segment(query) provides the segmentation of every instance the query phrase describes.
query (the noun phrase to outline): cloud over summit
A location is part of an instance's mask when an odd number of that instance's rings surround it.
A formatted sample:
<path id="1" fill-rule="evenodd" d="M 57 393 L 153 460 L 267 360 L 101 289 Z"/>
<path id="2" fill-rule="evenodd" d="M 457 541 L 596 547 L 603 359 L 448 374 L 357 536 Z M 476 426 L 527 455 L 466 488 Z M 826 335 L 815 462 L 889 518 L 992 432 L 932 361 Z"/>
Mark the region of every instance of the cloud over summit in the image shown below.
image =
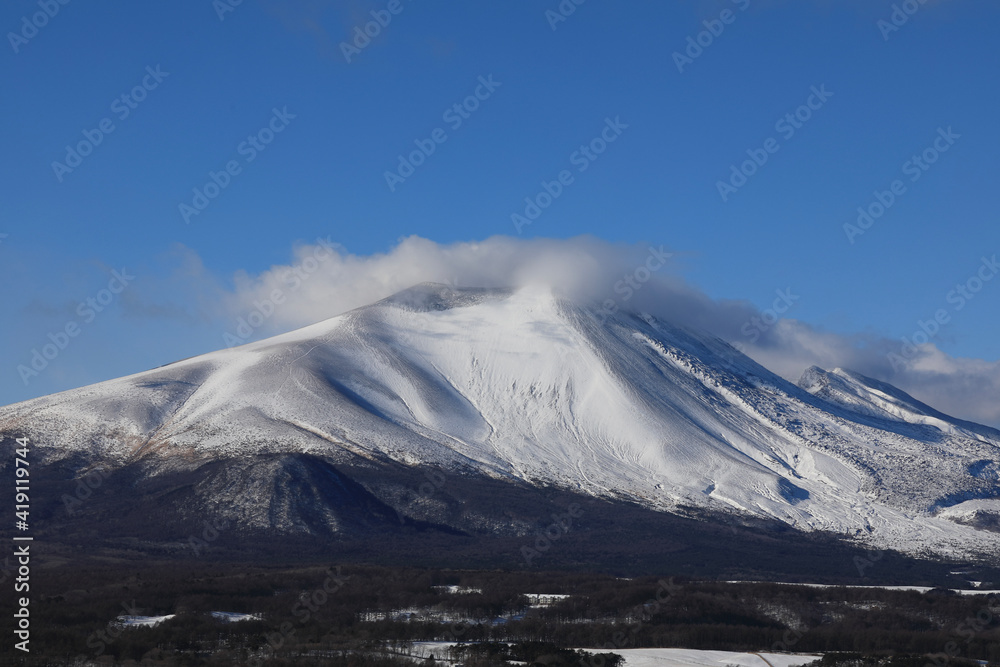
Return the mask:
<path id="1" fill-rule="evenodd" d="M 900 341 L 868 333 L 848 335 L 826 331 L 780 314 L 789 309 L 780 305 L 800 297 L 780 287 L 771 313 L 744 300 L 715 300 L 683 278 L 680 260 L 661 260 L 669 249 L 659 245 L 610 243 L 590 236 L 567 239 L 521 239 L 498 236 L 479 241 L 442 244 L 411 235 L 386 252 L 359 256 L 326 241 L 296 247 L 291 265 L 273 267 L 256 275 L 241 272 L 234 277 L 235 289 L 223 293 L 224 310 L 234 319 L 248 314 L 278 291 L 283 299 L 254 338 L 306 325 L 363 306 L 422 282 L 437 282 L 459 287 L 517 287 L 542 284 L 571 299 L 606 307 L 648 312 L 678 324 L 710 332 L 734 344 L 762 364 L 793 382 L 811 365 L 846 368 L 896 385 L 932 406 L 955 416 L 994 425 L 1000 425 L 1000 362 L 951 357 L 932 344 L 923 344 L 904 366 L 890 363 L 888 353 L 899 353 Z"/>

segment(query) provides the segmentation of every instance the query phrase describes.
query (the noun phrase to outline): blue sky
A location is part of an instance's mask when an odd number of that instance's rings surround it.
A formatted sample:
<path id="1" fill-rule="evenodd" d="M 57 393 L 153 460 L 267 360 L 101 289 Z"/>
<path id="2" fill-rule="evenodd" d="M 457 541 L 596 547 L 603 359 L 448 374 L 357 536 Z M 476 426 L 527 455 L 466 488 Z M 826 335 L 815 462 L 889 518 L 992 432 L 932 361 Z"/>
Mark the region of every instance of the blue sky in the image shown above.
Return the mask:
<path id="1" fill-rule="evenodd" d="M 0 58 L 5 87 L 0 168 L 4 186 L 0 250 L 7 318 L 0 332 L 0 405 L 142 370 L 220 347 L 240 310 L 242 290 L 274 267 L 300 261 L 302 247 L 325 237 L 356 260 L 397 251 L 401 239 L 414 236 L 445 245 L 497 236 L 562 239 L 590 235 L 612 244 L 663 244 L 674 252 L 674 268 L 692 287 L 716 300 L 742 300 L 765 310 L 788 287 L 799 297 L 784 316 L 849 346 L 910 336 L 941 309 L 949 316 L 930 342 L 948 358 L 948 374 L 975 363 L 978 396 L 991 402 L 1000 350 L 996 330 L 1000 283 L 987 283 L 958 309 L 948 293 L 971 279 L 1000 247 L 996 210 L 996 170 L 1000 6 L 986 0 L 929 0 L 923 4 L 876 1 L 711 0 L 667 3 L 533 2 L 482 3 L 271 1 L 105 4 L 16 0 L 0 9 L 5 41 Z M 520 234 L 510 219 L 566 169 L 573 179 Z M 73 322 L 81 329 L 41 371 L 26 378 L 17 369 Z M 851 242 L 844 228 L 898 181 L 893 203 Z M 401 156 L 433 141 L 445 137 L 402 182 L 386 183 Z M 183 215 L 213 174 L 224 185 L 197 215 Z M 719 185 L 747 160 L 760 155 L 745 183 L 721 196 Z M 273 319 L 256 334 L 274 333 L 310 319 L 298 310 L 296 318 Z M 369 22 L 389 16 L 374 38 L 344 49 Z M 66 154 L 83 141 L 85 156 L 69 170 Z M 86 299 L 108 300 L 90 319 Z M 125 269 L 126 286 L 117 294 L 120 285 L 110 272 Z M 906 164 L 926 151 L 934 164 Z M 582 158 L 588 144 L 604 151 Z"/>

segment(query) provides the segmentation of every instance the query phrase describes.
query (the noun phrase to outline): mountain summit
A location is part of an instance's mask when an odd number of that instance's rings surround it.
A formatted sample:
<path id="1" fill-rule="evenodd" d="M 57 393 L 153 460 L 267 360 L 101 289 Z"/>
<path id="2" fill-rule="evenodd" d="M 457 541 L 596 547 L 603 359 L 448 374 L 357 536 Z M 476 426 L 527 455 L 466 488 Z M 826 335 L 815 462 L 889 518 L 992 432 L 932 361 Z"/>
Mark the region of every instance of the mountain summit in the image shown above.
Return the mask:
<path id="1" fill-rule="evenodd" d="M 845 370 L 808 369 L 796 387 L 714 337 L 639 313 L 620 312 L 610 318 L 539 288 L 512 290 L 462 289 L 423 283 L 378 302 L 281 336 L 191 358 L 138 374 L 0 408 L 0 433 L 6 438 L 28 435 L 42 464 L 79 476 L 94 468 L 131 470 L 133 488 L 182 474 L 195 476 L 169 493 L 179 512 L 212 514 L 261 531 L 335 534 L 377 526 L 384 517 L 446 524 L 459 531 L 527 530 L 487 508 L 463 508 L 464 523 L 442 519 L 429 494 L 410 493 L 389 482 L 393 470 L 423 470 L 517 488 L 554 489 L 689 516 L 700 511 L 778 521 L 801 531 L 826 531 L 875 546 L 941 554 L 989 554 L 1000 548 L 1000 431 L 945 416 L 891 386 Z M 370 471 L 362 480 L 342 473 L 347 468 Z"/>

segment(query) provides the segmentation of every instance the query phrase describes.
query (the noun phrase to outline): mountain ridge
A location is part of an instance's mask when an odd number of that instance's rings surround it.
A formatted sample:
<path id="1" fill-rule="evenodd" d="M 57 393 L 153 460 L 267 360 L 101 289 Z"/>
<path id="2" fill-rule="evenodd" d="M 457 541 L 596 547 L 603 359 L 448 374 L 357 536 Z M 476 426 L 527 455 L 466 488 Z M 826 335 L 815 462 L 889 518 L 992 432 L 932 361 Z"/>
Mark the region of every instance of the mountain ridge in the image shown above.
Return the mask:
<path id="1" fill-rule="evenodd" d="M 681 512 L 686 507 L 780 522 L 799 530 L 828 532 L 883 548 L 943 554 L 996 553 L 1000 538 L 991 528 L 1000 510 L 1000 432 L 943 415 L 893 387 L 850 372 L 808 369 L 797 385 L 785 381 L 715 337 L 640 313 L 623 311 L 609 318 L 538 286 L 516 290 L 470 289 L 423 283 L 375 303 L 286 334 L 187 359 L 141 373 L 0 408 L 0 435 L 30 434 L 50 466 L 74 456 L 94 465 L 118 468 L 141 462 L 151 476 L 263 456 L 298 454 L 320 457 L 328 465 L 427 468 L 483 477 L 506 484 L 559 488 L 586 497 L 629 502 L 659 512 Z M 339 500 L 314 485 L 295 512 L 238 509 L 233 516 L 256 516 L 253 526 L 280 532 L 297 521 L 296 513 L 333 511 Z M 260 491 L 243 503 L 283 508 L 280 488 L 255 482 Z M 376 500 L 403 517 L 415 513 L 411 503 L 376 494 Z M 212 506 L 211 492 L 193 494 L 192 506 Z"/>

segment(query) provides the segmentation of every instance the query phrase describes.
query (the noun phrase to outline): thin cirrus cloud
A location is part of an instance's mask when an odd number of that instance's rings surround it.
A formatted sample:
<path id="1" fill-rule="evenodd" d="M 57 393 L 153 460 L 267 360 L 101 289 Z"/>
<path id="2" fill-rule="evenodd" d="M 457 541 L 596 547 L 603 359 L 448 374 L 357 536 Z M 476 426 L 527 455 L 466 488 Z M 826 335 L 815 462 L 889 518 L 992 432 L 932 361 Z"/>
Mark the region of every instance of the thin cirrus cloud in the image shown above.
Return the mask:
<path id="1" fill-rule="evenodd" d="M 710 332 L 734 344 L 765 367 L 793 382 L 812 364 L 825 368 L 846 368 L 895 385 L 938 410 L 981 423 L 1000 426 L 1000 362 L 952 357 L 931 344 L 920 345 L 903 363 L 890 361 L 890 353 L 900 354 L 900 341 L 870 334 L 846 335 L 823 330 L 798 320 L 782 319 L 748 338 L 746 325 L 762 312 L 748 301 L 714 299 L 684 280 L 672 259 L 650 274 L 650 278 L 626 297 L 621 280 L 646 264 L 647 259 L 669 251 L 662 246 L 615 244 L 591 237 L 528 240 L 496 236 L 482 241 L 442 244 L 412 235 L 387 252 L 368 255 L 352 255 L 340 247 L 298 245 L 291 266 L 276 266 L 257 274 L 237 273 L 232 289 L 210 288 L 232 321 L 249 314 L 279 291 L 282 298 L 253 338 L 310 324 L 378 300 L 422 282 L 438 282 L 460 287 L 519 287 L 540 283 L 573 300 L 647 312 L 680 325 Z"/>

